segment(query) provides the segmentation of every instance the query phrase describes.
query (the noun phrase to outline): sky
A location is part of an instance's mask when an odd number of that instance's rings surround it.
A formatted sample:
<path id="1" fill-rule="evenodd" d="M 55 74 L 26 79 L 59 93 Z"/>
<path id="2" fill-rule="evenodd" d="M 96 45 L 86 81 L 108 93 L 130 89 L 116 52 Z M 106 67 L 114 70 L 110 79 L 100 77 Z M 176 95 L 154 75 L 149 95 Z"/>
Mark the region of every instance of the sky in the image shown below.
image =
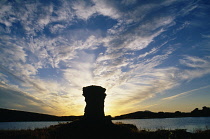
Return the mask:
<path id="1" fill-rule="evenodd" d="M 169 112 L 181 111 L 184 112 L 190 112 L 195 108 L 210 107 L 210 100 L 210 1 L 203 0 L 89 0 L 0 0 L 0 107 L 4 108 L 36 112 L 61 116 L 68 115 L 84 115 L 85 102 L 82 93 L 82 88 L 91 85 L 98 85 L 106 88 L 105 110 L 105 114 L 115 116 L 132 112 L 148 110 L 156 112 L 160 111 Z"/>

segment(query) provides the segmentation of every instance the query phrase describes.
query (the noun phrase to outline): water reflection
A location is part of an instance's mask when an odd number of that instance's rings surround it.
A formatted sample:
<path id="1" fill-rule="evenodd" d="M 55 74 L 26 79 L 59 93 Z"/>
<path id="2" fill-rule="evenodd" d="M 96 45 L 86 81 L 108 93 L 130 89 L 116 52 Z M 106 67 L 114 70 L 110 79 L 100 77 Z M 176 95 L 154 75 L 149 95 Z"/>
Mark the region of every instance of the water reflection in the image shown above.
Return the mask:
<path id="1" fill-rule="evenodd" d="M 48 127 L 52 125 L 56 125 L 60 123 L 66 123 L 71 121 L 58 121 L 46 122 L 40 121 L 42 122 L 0 122 L 0 130 L 11 130 L 16 129 L 14 130 L 27 129 L 33 129 L 31 130 L 38 128 L 43 128 Z"/>
<path id="2" fill-rule="evenodd" d="M 187 129 L 188 132 L 192 132 L 197 129 L 201 129 L 205 130 L 206 128 L 210 128 L 210 117 L 188 117 L 186 118 L 173 118 L 153 119 L 135 119 L 117 120 L 113 120 L 114 123 L 119 122 L 127 123 L 136 125 L 138 129 L 147 129 L 151 130 L 164 129 Z M 0 129 L 6 129 L 4 130 L 11 129 L 31 129 L 48 127 L 52 125 L 55 125 L 61 123 L 66 123 L 70 121 L 54 121 L 52 122 L 0 122 Z"/>
<path id="3" fill-rule="evenodd" d="M 188 132 L 192 132 L 197 129 L 201 129 L 205 130 L 206 128 L 210 128 L 210 117 L 188 117 L 184 118 L 172 118 L 154 119 L 137 119 L 119 120 L 113 120 L 113 122 L 120 122 L 133 124 L 137 126 L 137 128 L 141 130 L 142 129 L 156 130 L 159 129 L 187 129 Z"/>

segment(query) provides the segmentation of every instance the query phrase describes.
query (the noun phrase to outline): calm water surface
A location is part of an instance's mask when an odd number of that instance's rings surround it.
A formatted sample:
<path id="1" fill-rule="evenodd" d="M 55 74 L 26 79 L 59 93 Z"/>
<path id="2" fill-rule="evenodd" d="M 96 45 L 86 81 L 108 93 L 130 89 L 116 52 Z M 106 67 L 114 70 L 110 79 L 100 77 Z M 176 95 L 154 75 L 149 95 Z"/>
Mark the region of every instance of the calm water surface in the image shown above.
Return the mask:
<path id="1" fill-rule="evenodd" d="M 210 129 L 210 117 L 186 117 L 184 118 L 171 118 L 153 119 L 137 119 L 119 120 L 113 120 L 113 122 L 120 122 L 132 124 L 136 125 L 138 129 L 147 129 L 151 130 L 164 129 L 187 129 L 187 131 L 192 132 L 196 130 L 197 129 L 205 130 L 206 128 Z"/>
<path id="2" fill-rule="evenodd" d="M 39 122 L 0 122 L 0 130 L 9 130 L 7 129 L 11 130 L 16 129 L 14 130 L 27 129 L 33 129 L 31 130 L 38 128 L 43 128 L 48 127 L 52 125 L 56 125 L 60 123 L 66 123 L 71 121 L 51 121 L 47 122 L 49 121 L 45 122 L 41 121 Z"/>
<path id="3" fill-rule="evenodd" d="M 119 122 L 127 123 L 136 125 L 140 130 L 143 129 L 155 130 L 158 129 L 187 129 L 187 131 L 192 132 L 197 129 L 200 129 L 205 130 L 206 128 L 210 129 L 210 117 L 188 117 L 186 118 L 173 118 L 153 119 L 135 119 L 117 120 L 113 120 L 114 123 Z M 57 122 L 53 122 L 55 121 L 51 122 L 0 122 L 0 129 L 5 129 L 3 130 L 11 129 L 9 130 L 16 129 L 31 129 L 48 127 L 51 125 L 55 125 L 61 123 L 67 123 L 67 121 Z"/>

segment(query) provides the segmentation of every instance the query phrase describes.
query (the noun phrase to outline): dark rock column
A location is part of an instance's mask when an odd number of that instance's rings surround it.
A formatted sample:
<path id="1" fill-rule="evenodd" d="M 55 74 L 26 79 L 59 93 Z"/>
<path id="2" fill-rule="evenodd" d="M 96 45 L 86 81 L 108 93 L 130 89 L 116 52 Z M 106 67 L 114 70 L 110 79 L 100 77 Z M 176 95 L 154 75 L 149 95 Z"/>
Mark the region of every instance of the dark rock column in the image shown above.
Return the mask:
<path id="1" fill-rule="evenodd" d="M 85 98 L 86 105 L 85 109 L 84 114 L 85 119 L 90 120 L 103 120 L 105 116 L 104 111 L 104 100 L 106 96 L 105 92 L 106 90 L 105 88 L 98 86 L 86 86 L 88 87 L 83 87 L 83 95 Z"/>

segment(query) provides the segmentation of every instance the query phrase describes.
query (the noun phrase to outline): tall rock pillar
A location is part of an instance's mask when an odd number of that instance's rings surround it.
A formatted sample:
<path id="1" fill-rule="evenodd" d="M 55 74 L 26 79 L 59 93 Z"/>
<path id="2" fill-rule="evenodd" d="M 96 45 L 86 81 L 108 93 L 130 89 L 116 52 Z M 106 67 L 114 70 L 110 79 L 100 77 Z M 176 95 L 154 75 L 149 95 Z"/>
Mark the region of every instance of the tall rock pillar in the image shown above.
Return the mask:
<path id="1" fill-rule="evenodd" d="M 86 106 L 84 111 L 84 115 L 85 119 L 90 120 L 103 120 L 105 118 L 104 109 L 104 102 L 106 95 L 105 93 L 106 89 L 100 86 L 93 86 L 93 85 L 91 86 L 83 87 L 83 95 L 85 98 Z"/>

